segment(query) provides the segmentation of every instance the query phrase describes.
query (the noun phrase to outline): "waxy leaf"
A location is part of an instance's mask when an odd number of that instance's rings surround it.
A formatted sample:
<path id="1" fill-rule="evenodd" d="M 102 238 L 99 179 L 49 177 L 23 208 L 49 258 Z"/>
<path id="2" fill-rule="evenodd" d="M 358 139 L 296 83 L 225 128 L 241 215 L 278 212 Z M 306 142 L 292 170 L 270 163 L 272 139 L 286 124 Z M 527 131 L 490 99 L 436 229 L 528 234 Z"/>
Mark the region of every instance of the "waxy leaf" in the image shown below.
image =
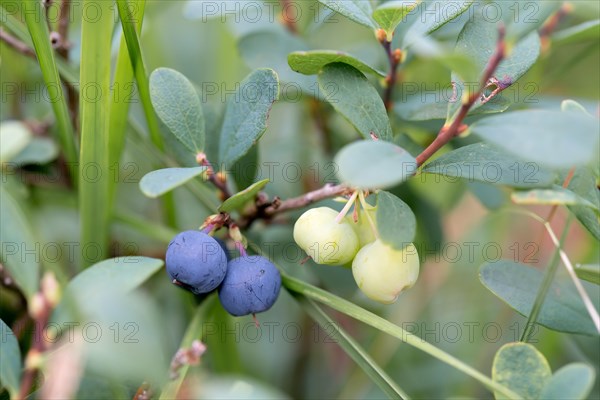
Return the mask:
<path id="1" fill-rule="evenodd" d="M 158 197 L 184 184 L 193 178 L 205 172 L 207 168 L 205 167 L 194 167 L 192 168 L 169 168 L 153 171 L 147 174 L 140 180 L 139 185 L 141 190 L 147 197 L 154 198 Z"/>

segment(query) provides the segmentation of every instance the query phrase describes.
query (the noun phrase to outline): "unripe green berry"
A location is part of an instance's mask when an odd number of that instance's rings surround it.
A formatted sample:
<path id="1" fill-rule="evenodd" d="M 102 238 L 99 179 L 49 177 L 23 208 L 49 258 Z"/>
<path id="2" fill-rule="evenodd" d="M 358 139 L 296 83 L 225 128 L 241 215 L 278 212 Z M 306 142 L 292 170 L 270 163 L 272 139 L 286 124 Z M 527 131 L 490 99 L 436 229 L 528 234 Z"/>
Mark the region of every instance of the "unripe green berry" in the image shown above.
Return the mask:
<path id="1" fill-rule="evenodd" d="M 355 232 L 351 225 L 347 221 L 335 222 L 338 212 L 328 207 L 320 207 L 308 210 L 296 221 L 293 234 L 295 240 L 299 247 L 303 249 L 316 263 L 328 265 L 341 265 L 350 262 L 354 257 L 359 249 L 359 241 Z"/>
<path id="2" fill-rule="evenodd" d="M 373 207 L 368 209 L 362 209 L 360 212 L 358 221 L 354 222 L 352 215 L 348 215 L 345 217 L 348 222 L 354 229 L 357 236 L 359 240 L 359 245 L 361 248 L 367 244 L 372 243 L 377 238 L 369 220 L 368 217 L 372 220 L 374 225 L 376 226 L 376 209 L 377 208 Z"/>
<path id="3" fill-rule="evenodd" d="M 355 281 L 362 292 L 371 299 L 386 304 L 390 304 L 395 302 L 401 291 L 412 286 L 416 282 L 419 272 L 419 258 L 415 247 L 412 243 L 401 250 L 397 250 L 378 239 L 360 249 L 352 264 L 352 270 Z"/>

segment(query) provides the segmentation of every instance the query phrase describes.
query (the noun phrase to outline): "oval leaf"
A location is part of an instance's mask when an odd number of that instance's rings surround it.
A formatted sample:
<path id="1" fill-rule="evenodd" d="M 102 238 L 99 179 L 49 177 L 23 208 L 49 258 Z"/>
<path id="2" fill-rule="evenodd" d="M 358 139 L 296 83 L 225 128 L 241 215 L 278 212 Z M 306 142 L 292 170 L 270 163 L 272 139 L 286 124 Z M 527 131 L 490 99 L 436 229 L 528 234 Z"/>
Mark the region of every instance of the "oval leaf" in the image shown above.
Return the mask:
<path id="1" fill-rule="evenodd" d="M 254 199 L 259 192 L 269 183 L 269 179 L 265 179 L 255 183 L 242 191 L 239 192 L 229 198 L 219 207 L 218 211 L 223 212 L 230 212 L 241 209 L 246 203 Z"/>
<path id="2" fill-rule="evenodd" d="M 54 141 L 48 138 L 37 137 L 32 139 L 30 143 L 18 154 L 10 161 L 16 165 L 24 165 L 35 164 L 40 165 L 48 163 L 58 158 L 59 150 Z"/>
<path id="3" fill-rule="evenodd" d="M 362 61 L 347 53 L 341 51 L 329 50 L 315 50 L 311 51 L 299 51 L 293 52 L 288 55 L 288 60 L 289 66 L 295 71 L 307 75 L 319 74 L 325 65 L 337 62 L 348 64 L 362 72 L 384 77 L 387 75 L 385 73 L 370 66 Z"/>
<path id="4" fill-rule="evenodd" d="M 550 380 L 551 374 L 551 370 L 545 357 L 532 345 L 525 343 L 507 343 L 499 349 L 494 358 L 492 369 L 492 379 L 496 382 L 504 386 L 521 395 L 525 399 L 538 399 L 546 383 Z M 495 392 L 495 398 L 498 400 L 508 398 Z"/>
<path id="5" fill-rule="evenodd" d="M 589 21 L 587 21 L 581 24 L 556 32 L 551 36 L 553 44 L 565 44 L 587 40 L 597 40 L 600 30 L 600 19 Z"/>
<path id="6" fill-rule="evenodd" d="M 382 29 L 386 31 L 387 36 L 387 40 L 391 42 L 393 37 L 394 32 L 397 26 L 405 17 L 409 13 L 422 1 L 420 0 L 394 0 L 392 1 L 388 1 L 377 7 L 373 13 L 373 18 L 379 25 Z"/>
<path id="7" fill-rule="evenodd" d="M 380 189 L 395 186 L 413 175 L 417 168 L 415 159 L 405 150 L 391 143 L 382 141 L 358 141 L 344 147 L 335 157 L 335 161 L 339 169 L 338 174 L 341 181 L 353 187 L 363 189 Z"/>
<path id="8" fill-rule="evenodd" d="M 26 297 L 30 298 L 37 292 L 39 277 L 39 257 L 28 253 L 28 249 L 35 249 L 37 241 L 23 211 L 17 202 L 7 190 L 2 186 L 0 187 L 0 236 L 2 239 L 1 257 L 10 275 L 14 280 L 17 286 L 22 290 Z"/>
<path id="9" fill-rule="evenodd" d="M 205 123 L 200 100 L 192 83 L 183 75 L 177 71 L 167 68 L 159 68 L 152 72 L 149 83 L 151 100 L 155 110 L 160 118 L 178 140 L 182 142 L 188 149 L 196 154 L 203 151 L 205 140 Z"/>
<path id="10" fill-rule="evenodd" d="M 388 116 L 383 102 L 377 90 L 371 85 L 363 74 L 355 68 L 347 64 L 341 63 L 332 63 L 324 67 L 318 78 L 319 86 L 325 99 L 357 129 L 365 139 L 371 139 L 371 133 L 384 140 L 391 140 L 393 135 Z"/>
<path id="11" fill-rule="evenodd" d="M 534 303 L 537 289 L 541 284 L 543 277 L 543 272 L 525 265 L 506 260 L 502 260 L 498 262 L 485 264 L 480 268 L 479 275 L 481 282 L 492 292 L 511 307 L 524 316 L 528 316 Z M 572 282 L 568 280 L 560 280 L 556 278 L 547 294 L 545 301 L 537 320 L 539 324 L 558 331 L 591 335 L 598 335 L 597 331 L 588 313 Z M 595 303 L 595 307 L 599 308 L 599 301 L 598 296 L 591 296 Z M 585 285 L 588 290 L 598 290 L 592 285 Z"/>
<path id="12" fill-rule="evenodd" d="M 377 196 L 376 224 L 380 239 L 385 243 L 396 249 L 402 249 L 413 241 L 416 233 L 416 218 L 409 206 L 396 196 L 388 192 L 380 191 Z"/>
<path id="13" fill-rule="evenodd" d="M 343 15 L 353 21 L 370 28 L 376 29 L 377 25 L 371 17 L 372 13 L 372 8 L 369 0 L 319 0 L 320 3 L 333 10 Z"/>
<path id="14" fill-rule="evenodd" d="M 465 179 L 469 181 L 474 181 L 505 185 L 513 187 L 543 187 L 551 185 L 555 179 L 555 175 L 541 168 L 536 164 L 531 162 L 524 162 L 489 144 L 483 142 L 465 146 L 445 154 L 422 167 L 422 173 L 430 173 Z"/>
<path id="15" fill-rule="evenodd" d="M 591 162 L 598 156 L 599 138 L 599 128 L 598 120 L 580 113 L 551 111 L 547 110 L 525 110 L 499 115 L 494 115 L 478 121 L 471 126 L 471 131 L 491 143 L 500 147 L 521 158 L 554 168 L 569 168 L 575 165 L 583 165 Z"/>
<path id="16" fill-rule="evenodd" d="M 24 123 L 17 121 L 5 121 L 0 124 L 0 162 L 4 163 L 10 161 L 22 151 L 25 149 L 32 139 L 32 136 L 30 131 Z"/>
<path id="17" fill-rule="evenodd" d="M 206 171 L 206 167 L 194 167 L 192 168 L 169 168 L 153 171 L 147 174 L 140 180 L 139 185 L 141 190 L 147 197 L 154 198 L 158 197 L 184 184 L 196 176 L 200 175 Z"/>
<path id="18" fill-rule="evenodd" d="M 245 78 L 234 95 L 229 98 L 221 131 L 220 150 L 220 161 L 229 167 L 246 154 L 249 150 L 260 138 L 266 130 L 268 115 L 274 101 L 278 99 L 279 83 L 277 74 L 272 69 L 257 69 Z"/>
<path id="19" fill-rule="evenodd" d="M 593 387 L 595 378 L 595 373 L 594 369 L 587 365 L 582 363 L 571 363 L 556 371 L 549 381 L 547 381 L 540 395 L 539 399 L 550 400 L 559 400 L 563 399 L 576 400 L 582 400 L 587 399 Z"/>
<path id="20" fill-rule="evenodd" d="M 16 398 L 18 394 L 20 386 L 20 380 L 22 368 L 21 354 L 18 342 L 13 332 L 8 325 L 6 325 L 4 321 L 0 320 L 0 333 L 1 337 L 0 344 L 0 388 L 3 387 L 8 390 L 12 398 Z"/>
<path id="21" fill-rule="evenodd" d="M 592 172 L 587 168 L 583 167 L 578 167 L 575 171 L 567 188 L 579 196 L 589 201 L 593 204 L 600 206 L 600 191 L 596 185 L 596 179 Z M 588 207 L 576 205 L 569 205 L 568 208 L 577 218 L 581 223 L 596 239 L 600 241 L 600 223 L 598 215 L 594 210 Z M 565 177 L 560 176 L 564 181 L 566 174 Z"/>

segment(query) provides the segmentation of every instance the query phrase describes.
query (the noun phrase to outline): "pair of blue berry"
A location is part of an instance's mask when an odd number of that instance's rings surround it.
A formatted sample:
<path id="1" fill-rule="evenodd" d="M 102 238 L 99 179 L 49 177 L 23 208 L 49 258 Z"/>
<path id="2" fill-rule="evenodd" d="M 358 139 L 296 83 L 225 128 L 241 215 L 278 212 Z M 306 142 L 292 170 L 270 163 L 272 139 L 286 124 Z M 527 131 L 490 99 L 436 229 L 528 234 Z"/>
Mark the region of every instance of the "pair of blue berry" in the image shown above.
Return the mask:
<path id="1" fill-rule="evenodd" d="M 260 256 L 244 256 L 230 260 L 225 246 L 214 238 L 200 231 L 186 231 L 179 234 L 170 242 L 166 254 L 166 268 L 170 277 L 181 285 L 195 294 L 206 294 L 218 288 L 219 298 L 224 308 L 231 314 L 235 316 L 240 316 L 258 313 L 268 310 L 276 301 L 281 287 L 281 279 L 278 269 L 267 259 Z"/>

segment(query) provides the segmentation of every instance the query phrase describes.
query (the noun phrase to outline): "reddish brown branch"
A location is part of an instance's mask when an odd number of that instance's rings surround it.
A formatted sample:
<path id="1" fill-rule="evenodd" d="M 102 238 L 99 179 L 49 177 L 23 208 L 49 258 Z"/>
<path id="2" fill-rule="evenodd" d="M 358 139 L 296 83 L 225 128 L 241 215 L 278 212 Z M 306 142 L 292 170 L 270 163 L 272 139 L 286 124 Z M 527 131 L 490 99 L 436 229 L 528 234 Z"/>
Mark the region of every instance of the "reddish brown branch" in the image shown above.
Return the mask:
<path id="1" fill-rule="evenodd" d="M 327 184 L 319 189 L 312 191 L 300 196 L 282 201 L 277 204 L 274 204 L 266 208 L 264 212 L 266 216 L 271 217 L 276 214 L 294 209 L 301 208 L 321 200 L 346 194 L 352 191 L 352 189 L 344 185 L 335 185 Z"/>
<path id="2" fill-rule="evenodd" d="M 279 0 L 282 7 L 281 18 L 283 24 L 290 32 L 294 34 L 298 34 L 298 29 L 295 20 L 290 18 L 287 11 L 293 4 L 291 0 Z"/>
<path id="3" fill-rule="evenodd" d="M 385 106 L 388 111 L 393 107 L 393 91 L 397 81 L 397 70 L 402 58 L 402 53 L 400 49 L 392 50 L 392 42 L 387 39 L 387 35 L 384 30 L 380 29 L 377 33 L 377 37 L 385 50 L 388 60 L 390 69 L 388 74 L 385 79 L 386 86 L 383 99 Z"/>
<path id="4" fill-rule="evenodd" d="M 466 129 L 466 127 L 463 122 L 471 108 L 477 100 L 483 94 L 488 82 L 492 77 L 498 66 L 505 56 L 505 44 L 504 40 L 505 34 L 505 28 L 501 25 L 499 28 L 499 34 L 496 49 L 494 53 L 490 59 L 482 77 L 479 90 L 470 94 L 468 98 L 464 100 L 456 117 L 449 126 L 445 126 L 441 129 L 436 138 L 422 153 L 417 156 L 416 160 L 419 167 L 442 147 L 452 139 Z"/>

